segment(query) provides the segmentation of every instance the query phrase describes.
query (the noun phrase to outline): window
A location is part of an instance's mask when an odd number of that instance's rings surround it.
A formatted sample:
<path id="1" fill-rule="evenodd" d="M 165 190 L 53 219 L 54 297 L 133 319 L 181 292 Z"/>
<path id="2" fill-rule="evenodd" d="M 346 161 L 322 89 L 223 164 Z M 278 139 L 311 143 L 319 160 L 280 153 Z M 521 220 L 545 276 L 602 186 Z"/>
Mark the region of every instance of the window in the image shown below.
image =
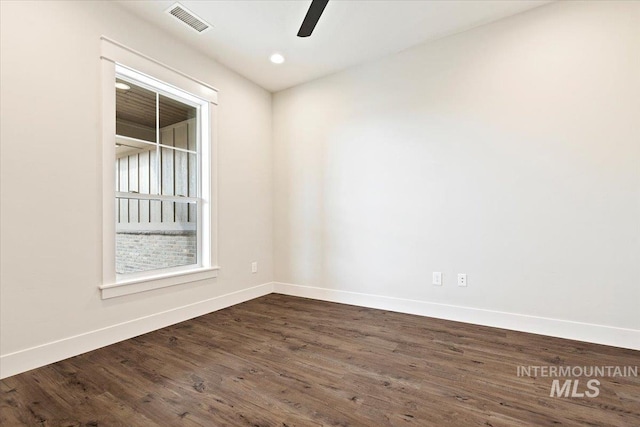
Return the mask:
<path id="1" fill-rule="evenodd" d="M 114 59 L 103 56 L 104 133 L 103 154 L 103 251 L 103 282 L 101 287 L 103 299 L 213 277 L 218 269 L 215 262 L 214 179 L 212 163 L 212 129 L 215 105 L 211 100 L 214 91 L 200 83 L 111 41 L 103 39 L 103 47 Z M 154 71 L 172 79 L 171 83 L 152 76 Z M 189 89 L 195 89 L 206 96 L 194 95 Z M 131 65 L 119 62 L 118 58 L 136 63 Z M 133 67 L 141 65 L 145 68 L 144 72 Z"/>
<path id="2" fill-rule="evenodd" d="M 202 265 L 202 226 L 197 219 L 201 216 L 203 201 L 199 183 L 200 177 L 201 127 L 206 126 L 207 104 L 188 99 L 188 95 L 176 90 L 169 94 L 164 84 L 147 78 L 143 84 L 140 73 L 116 65 L 115 89 L 116 93 L 115 179 L 116 217 L 116 276 L 118 281 L 142 276 L 144 272 L 167 269 L 173 271 L 179 268 Z"/>

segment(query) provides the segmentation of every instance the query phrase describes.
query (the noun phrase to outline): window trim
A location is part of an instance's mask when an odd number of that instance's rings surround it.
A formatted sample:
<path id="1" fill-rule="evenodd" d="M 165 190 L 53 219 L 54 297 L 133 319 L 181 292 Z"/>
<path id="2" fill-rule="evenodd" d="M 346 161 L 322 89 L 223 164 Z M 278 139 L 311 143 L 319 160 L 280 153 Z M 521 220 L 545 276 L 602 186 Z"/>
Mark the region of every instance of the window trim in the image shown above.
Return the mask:
<path id="1" fill-rule="evenodd" d="M 203 267 L 193 268 L 183 271 L 163 272 L 163 274 L 152 275 L 148 275 L 144 278 L 132 279 L 125 282 L 119 282 L 114 284 L 100 285 L 102 299 L 107 299 L 125 295 L 163 288 L 217 277 L 217 273 L 220 267 Z M 184 267 L 175 267 L 176 270 Z"/>
<path id="2" fill-rule="evenodd" d="M 217 156 L 217 90 L 212 87 L 176 70 L 105 37 L 101 37 L 102 105 L 102 204 L 102 281 L 99 287 L 103 299 L 125 295 L 217 277 L 218 270 L 217 259 L 217 171 L 215 163 Z M 202 135 L 197 139 L 201 142 L 200 151 L 200 171 L 198 178 L 199 194 L 201 199 L 198 217 L 198 252 L 199 256 L 196 264 L 129 274 L 125 278 L 117 279 L 115 268 L 115 201 L 118 193 L 115 188 L 115 171 L 113 165 L 115 154 L 115 91 L 113 85 L 117 74 L 122 75 L 127 69 L 163 83 L 163 91 L 170 93 L 177 90 L 181 99 L 184 91 L 194 99 L 186 99 L 205 107 L 199 109 L 199 114 L 208 114 L 209 127 L 198 126 L 198 132 L 202 127 Z M 179 197 L 183 202 L 186 198 Z"/>

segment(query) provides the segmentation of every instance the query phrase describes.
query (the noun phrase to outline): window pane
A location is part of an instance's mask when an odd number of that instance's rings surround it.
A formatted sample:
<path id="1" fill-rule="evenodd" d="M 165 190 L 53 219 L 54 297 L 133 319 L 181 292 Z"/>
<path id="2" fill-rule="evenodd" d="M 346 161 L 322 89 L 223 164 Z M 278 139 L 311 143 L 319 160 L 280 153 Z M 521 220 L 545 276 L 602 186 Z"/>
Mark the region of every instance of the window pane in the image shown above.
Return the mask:
<path id="1" fill-rule="evenodd" d="M 116 149 L 115 174 L 116 181 L 115 186 L 116 191 L 146 194 L 158 194 L 158 170 L 157 151 L 155 147 L 150 149 L 138 150 L 134 152 L 128 150 L 121 154 Z"/>
<path id="2" fill-rule="evenodd" d="M 116 87 L 116 134 L 130 138 L 156 143 L 156 93 L 126 81 L 116 78 L 116 85 L 120 84 L 122 88 Z M 126 146 L 126 144 L 119 142 L 120 145 Z"/>
<path id="3" fill-rule="evenodd" d="M 159 99 L 159 110 L 160 128 L 164 129 L 179 123 L 185 122 L 191 119 L 195 119 L 197 110 L 196 108 L 160 94 Z M 168 141 L 167 145 L 175 146 L 174 145 L 173 141 Z M 181 148 L 187 148 L 186 146 Z"/>
<path id="4" fill-rule="evenodd" d="M 179 202 L 151 201 L 132 199 L 116 198 L 119 214 L 117 218 L 116 231 L 116 274 L 122 274 L 196 264 L 197 263 L 196 204 L 192 203 L 195 207 L 190 210 L 187 203 Z M 167 221 L 162 211 L 168 203 L 174 211 L 194 212 L 190 217 Z M 140 206 L 143 202 L 151 202 L 149 216 L 142 218 Z M 152 220 L 147 218 L 156 218 Z"/>

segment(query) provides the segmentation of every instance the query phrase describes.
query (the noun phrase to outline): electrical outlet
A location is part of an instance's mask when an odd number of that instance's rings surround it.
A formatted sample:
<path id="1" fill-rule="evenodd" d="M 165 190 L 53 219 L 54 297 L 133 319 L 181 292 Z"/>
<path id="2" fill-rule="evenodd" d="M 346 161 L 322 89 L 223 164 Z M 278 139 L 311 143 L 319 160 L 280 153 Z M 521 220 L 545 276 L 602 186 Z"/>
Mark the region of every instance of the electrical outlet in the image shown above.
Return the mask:
<path id="1" fill-rule="evenodd" d="M 433 272 L 432 283 L 435 286 L 442 286 L 442 273 L 440 272 Z"/>
<path id="2" fill-rule="evenodd" d="M 254 274 L 258 272 L 258 263 L 256 262 L 252 262 L 251 265 L 251 272 Z"/>
<path id="3" fill-rule="evenodd" d="M 458 274 L 458 286 L 461 287 L 467 287 L 467 275 L 463 273 L 459 273 L 461 274 Z"/>

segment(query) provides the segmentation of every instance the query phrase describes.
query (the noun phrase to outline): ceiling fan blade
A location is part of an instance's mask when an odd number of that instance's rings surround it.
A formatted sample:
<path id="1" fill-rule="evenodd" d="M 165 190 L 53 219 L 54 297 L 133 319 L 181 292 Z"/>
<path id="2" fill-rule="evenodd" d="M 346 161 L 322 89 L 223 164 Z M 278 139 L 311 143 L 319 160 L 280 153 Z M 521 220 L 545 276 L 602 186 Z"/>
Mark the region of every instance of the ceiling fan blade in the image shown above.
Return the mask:
<path id="1" fill-rule="evenodd" d="M 299 37 L 309 37 L 312 33 L 327 4 L 329 0 L 313 0 L 309 8 L 302 24 L 297 35 Z"/>

